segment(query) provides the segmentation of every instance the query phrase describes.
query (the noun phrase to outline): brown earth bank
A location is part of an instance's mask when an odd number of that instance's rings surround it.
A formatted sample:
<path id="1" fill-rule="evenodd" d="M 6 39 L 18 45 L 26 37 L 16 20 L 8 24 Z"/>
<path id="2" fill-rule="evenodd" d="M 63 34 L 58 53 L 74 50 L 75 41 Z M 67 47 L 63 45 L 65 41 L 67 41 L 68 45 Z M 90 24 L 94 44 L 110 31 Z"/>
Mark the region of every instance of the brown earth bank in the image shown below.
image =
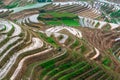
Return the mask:
<path id="1" fill-rule="evenodd" d="M 11 2 L 15 0 L 2 0 L 5 5 L 7 5 L 11 3 Z"/>
<path id="2" fill-rule="evenodd" d="M 113 47 L 113 45 L 117 42 L 114 40 L 120 36 L 120 34 L 118 32 L 109 30 L 109 31 L 104 30 L 100 29 L 96 29 L 84 28 L 80 28 L 82 32 L 82 33 L 86 40 L 87 40 L 97 48 L 103 50 L 107 50 Z"/>
<path id="3" fill-rule="evenodd" d="M 23 17 L 35 14 L 39 14 L 39 9 L 35 8 L 34 9 L 24 10 L 16 13 L 10 14 L 7 18 L 13 21 L 14 20 L 20 19 L 21 18 L 25 18 Z"/>

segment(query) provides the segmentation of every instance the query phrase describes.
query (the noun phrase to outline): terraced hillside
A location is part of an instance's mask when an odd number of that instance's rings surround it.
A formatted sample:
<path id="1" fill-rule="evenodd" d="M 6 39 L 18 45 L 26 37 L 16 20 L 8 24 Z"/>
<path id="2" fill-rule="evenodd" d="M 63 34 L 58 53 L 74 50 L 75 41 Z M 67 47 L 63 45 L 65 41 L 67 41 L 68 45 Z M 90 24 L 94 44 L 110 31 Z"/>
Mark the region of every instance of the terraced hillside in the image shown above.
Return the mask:
<path id="1" fill-rule="evenodd" d="M 59 12 L 66 12 L 64 11 L 72 13 L 77 14 L 80 16 L 94 18 L 98 18 L 96 17 L 100 16 L 99 10 L 98 12 L 96 9 L 92 8 L 92 6 L 85 2 L 80 3 L 82 2 L 54 2 L 56 3 L 52 3 L 54 4 L 46 7 L 45 6 L 45 10 L 53 10 Z"/>
<path id="2" fill-rule="evenodd" d="M 2 2 L 4 6 L 2 7 L 8 8 L 12 8 L 20 6 L 24 6 L 28 4 L 35 3 L 38 1 L 36 0 L 25 0 L 27 1 L 23 0 L 8 0 L 10 1 L 6 0 L 1 0 L 1 4 Z"/>
<path id="3" fill-rule="evenodd" d="M 120 43 L 120 25 L 115 23 L 110 23 L 105 20 L 101 10 L 94 6 L 93 6 L 87 2 L 79 1 L 62 1 L 60 2 L 54 1 L 51 3 L 45 2 L 47 3 L 39 3 L 44 5 L 39 7 L 34 8 L 29 5 L 30 7 L 22 9 L 18 12 L 14 11 L 14 8 L 8 9 L 0 9 L 1 13 L 0 14 L 1 19 L 0 20 L 0 80 L 120 80 L 120 51 L 119 47 Z M 35 2 L 35 0 L 30 1 Z M 110 15 L 105 14 L 108 16 Z M 114 13 L 109 13 L 112 14 Z"/>

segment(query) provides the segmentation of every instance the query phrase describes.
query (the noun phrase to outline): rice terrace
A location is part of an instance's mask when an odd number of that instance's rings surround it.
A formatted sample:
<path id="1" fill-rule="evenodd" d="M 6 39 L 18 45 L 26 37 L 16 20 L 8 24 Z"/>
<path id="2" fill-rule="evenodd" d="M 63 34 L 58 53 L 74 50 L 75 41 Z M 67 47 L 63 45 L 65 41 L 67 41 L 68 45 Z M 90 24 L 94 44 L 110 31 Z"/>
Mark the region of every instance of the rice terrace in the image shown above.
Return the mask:
<path id="1" fill-rule="evenodd" d="M 120 0 L 0 0 L 0 80 L 120 80 Z"/>

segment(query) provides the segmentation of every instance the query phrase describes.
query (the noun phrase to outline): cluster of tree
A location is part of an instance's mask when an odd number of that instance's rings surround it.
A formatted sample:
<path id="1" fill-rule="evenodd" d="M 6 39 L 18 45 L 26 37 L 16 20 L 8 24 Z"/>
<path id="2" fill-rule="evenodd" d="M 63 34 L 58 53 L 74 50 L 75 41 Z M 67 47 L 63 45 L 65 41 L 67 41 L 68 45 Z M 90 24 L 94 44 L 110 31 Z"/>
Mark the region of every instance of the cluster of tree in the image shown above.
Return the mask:
<path id="1" fill-rule="evenodd" d="M 38 0 L 38 2 L 52 2 L 52 0 Z"/>
<path id="2" fill-rule="evenodd" d="M 1 2 L 0 0 L 0 5 L 3 4 L 2 0 Z"/>
<path id="3" fill-rule="evenodd" d="M 105 5 L 101 6 L 101 10 L 105 12 L 107 14 L 111 14 L 109 13 L 113 12 L 114 5 L 113 7 L 111 4 L 111 6 L 108 4 L 103 4 Z"/>
<path id="4" fill-rule="evenodd" d="M 8 9 L 14 8 L 18 6 L 18 3 L 12 3 L 6 6 L 4 7 Z"/>
<path id="5" fill-rule="evenodd" d="M 105 21 L 113 23 L 117 23 L 115 24 L 119 23 L 120 19 L 119 21 L 120 17 L 120 10 L 116 11 L 113 9 L 115 7 L 112 5 L 110 5 L 106 3 L 103 5 L 102 5 L 100 9 L 101 9 L 102 13 L 102 17 L 103 17 Z"/>
<path id="6" fill-rule="evenodd" d="M 113 12 L 110 14 L 111 17 L 116 18 L 120 18 L 120 10 Z"/>

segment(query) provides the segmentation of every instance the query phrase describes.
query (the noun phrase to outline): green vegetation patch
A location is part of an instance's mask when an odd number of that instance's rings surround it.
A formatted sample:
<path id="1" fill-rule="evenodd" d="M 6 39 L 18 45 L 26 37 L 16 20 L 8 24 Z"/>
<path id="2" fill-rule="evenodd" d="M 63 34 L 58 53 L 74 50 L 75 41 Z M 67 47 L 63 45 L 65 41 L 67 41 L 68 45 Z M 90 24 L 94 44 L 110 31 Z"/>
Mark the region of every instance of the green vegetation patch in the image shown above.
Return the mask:
<path id="1" fill-rule="evenodd" d="M 79 42 L 76 38 L 76 41 L 72 44 L 72 48 L 73 48 L 79 45 Z"/>
<path id="2" fill-rule="evenodd" d="M 63 23 L 60 21 L 47 21 L 46 24 L 51 25 L 56 25 L 54 26 L 60 25 Z"/>
<path id="3" fill-rule="evenodd" d="M 52 37 L 48 37 L 44 34 L 43 33 L 39 33 L 39 36 L 45 40 L 45 41 L 49 43 L 55 47 L 59 47 L 59 45 L 57 45 L 57 44 L 53 38 Z"/>
<path id="4" fill-rule="evenodd" d="M 63 23 L 68 26 L 80 26 L 79 22 L 77 21 L 79 20 L 68 19 L 70 20 L 62 20 Z"/>
<path id="5" fill-rule="evenodd" d="M 10 4 L 6 6 L 4 7 L 8 9 L 9 9 L 17 7 L 19 4 L 16 2 Z"/>
<path id="6" fill-rule="evenodd" d="M 109 66 L 110 65 L 112 61 L 108 58 L 105 58 L 102 63 L 106 66 Z"/>
<path id="7" fill-rule="evenodd" d="M 113 12 L 109 15 L 113 18 L 120 18 L 120 10 Z"/>
<path id="8" fill-rule="evenodd" d="M 76 26 L 74 27 L 79 26 L 80 26 L 79 21 L 79 19 L 77 15 L 71 13 L 65 12 L 47 12 L 45 13 L 41 13 L 38 18 L 38 20 L 42 20 L 44 22 L 48 25 L 58 26 L 61 25 L 72 26 Z"/>
<path id="9" fill-rule="evenodd" d="M 62 18 L 67 17 L 72 18 L 77 16 L 71 13 L 65 12 L 50 12 L 49 14 L 57 18 Z"/>
<path id="10" fill-rule="evenodd" d="M 116 23 L 116 24 L 120 22 L 120 10 L 117 10 L 117 11 L 110 13 L 110 22 L 112 23 Z"/>
<path id="11" fill-rule="evenodd" d="M 85 48 L 84 44 L 79 48 L 81 49 L 81 53 L 85 52 L 86 50 L 86 46 Z"/>

